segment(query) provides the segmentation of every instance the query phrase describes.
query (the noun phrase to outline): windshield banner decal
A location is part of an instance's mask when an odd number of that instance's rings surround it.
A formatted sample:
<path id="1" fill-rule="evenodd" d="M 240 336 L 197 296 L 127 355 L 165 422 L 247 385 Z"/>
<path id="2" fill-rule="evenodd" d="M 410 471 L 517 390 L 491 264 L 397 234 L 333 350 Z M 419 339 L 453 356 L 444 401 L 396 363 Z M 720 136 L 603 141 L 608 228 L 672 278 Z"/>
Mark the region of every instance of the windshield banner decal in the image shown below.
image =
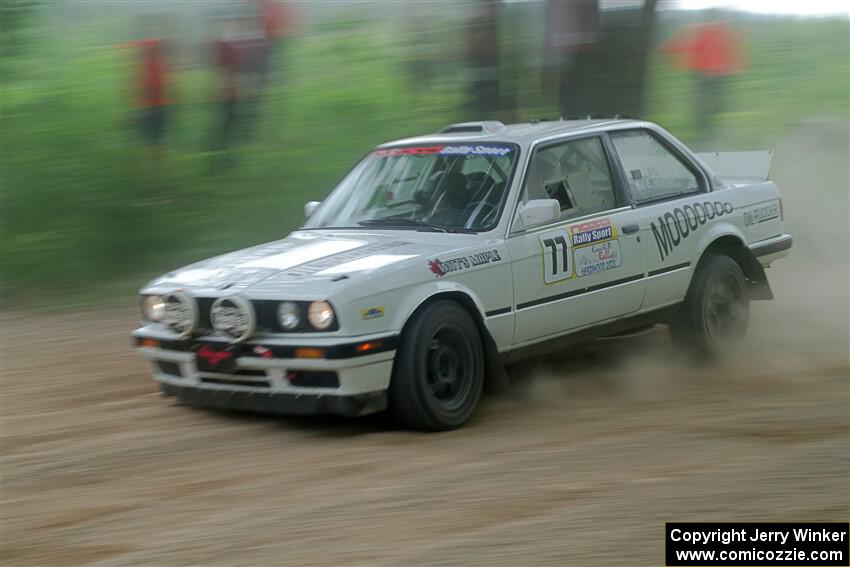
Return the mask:
<path id="1" fill-rule="evenodd" d="M 431 154 L 448 155 L 477 155 L 498 157 L 505 156 L 511 152 L 514 148 L 507 146 L 471 145 L 436 145 L 434 146 L 408 147 L 379 149 L 372 152 L 373 157 L 389 157 L 407 155 L 427 155 Z"/>

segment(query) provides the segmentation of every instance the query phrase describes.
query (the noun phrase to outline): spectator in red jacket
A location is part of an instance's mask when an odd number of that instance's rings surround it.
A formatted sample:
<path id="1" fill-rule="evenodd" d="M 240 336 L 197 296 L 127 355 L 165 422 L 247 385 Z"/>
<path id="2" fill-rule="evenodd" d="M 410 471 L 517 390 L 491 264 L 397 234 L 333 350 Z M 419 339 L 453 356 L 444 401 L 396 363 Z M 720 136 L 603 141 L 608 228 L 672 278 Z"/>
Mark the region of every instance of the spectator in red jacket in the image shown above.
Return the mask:
<path id="1" fill-rule="evenodd" d="M 256 0 L 257 11 L 259 16 L 259 23 L 262 29 L 262 34 L 267 44 L 267 54 L 268 64 L 266 68 L 266 74 L 263 78 L 264 83 L 275 82 L 281 77 L 286 81 L 286 54 L 288 47 L 295 32 L 296 18 L 293 7 L 289 3 L 278 0 Z"/>
<path id="2" fill-rule="evenodd" d="M 688 26 L 661 47 L 661 51 L 669 56 L 676 67 L 692 72 L 695 78 L 695 107 L 696 125 L 700 138 L 704 141 L 710 137 L 717 117 L 724 109 L 724 98 L 729 76 L 745 71 L 748 66 L 744 52 L 744 39 L 726 23 L 718 21 L 711 22 Z"/>
<path id="3" fill-rule="evenodd" d="M 172 99 L 171 94 L 171 71 L 169 61 L 168 42 L 161 38 L 148 38 L 129 42 L 125 46 L 134 49 L 135 53 L 132 90 L 134 103 L 138 108 L 138 126 L 145 142 L 150 148 L 153 159 L 157 162 L 161 161 Z"/>

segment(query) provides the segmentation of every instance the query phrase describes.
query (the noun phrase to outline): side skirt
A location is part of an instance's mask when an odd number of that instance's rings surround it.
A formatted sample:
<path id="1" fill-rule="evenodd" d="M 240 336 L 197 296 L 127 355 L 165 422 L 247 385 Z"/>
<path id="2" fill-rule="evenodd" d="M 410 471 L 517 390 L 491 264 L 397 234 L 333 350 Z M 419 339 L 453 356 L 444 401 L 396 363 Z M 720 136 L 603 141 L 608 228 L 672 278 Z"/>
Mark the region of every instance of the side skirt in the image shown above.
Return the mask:
<path id="1" fill-rule="evenodd" d="M 673 305 L 581 330 L 503 353 L 502 357 L 503 363 L 512 363 L 532 357 L 560 351 L 590 340 L 624 334 L 638 330 L 644 330 L 648 327 L 669 321 L 678 309 L 680 304 Z"/>

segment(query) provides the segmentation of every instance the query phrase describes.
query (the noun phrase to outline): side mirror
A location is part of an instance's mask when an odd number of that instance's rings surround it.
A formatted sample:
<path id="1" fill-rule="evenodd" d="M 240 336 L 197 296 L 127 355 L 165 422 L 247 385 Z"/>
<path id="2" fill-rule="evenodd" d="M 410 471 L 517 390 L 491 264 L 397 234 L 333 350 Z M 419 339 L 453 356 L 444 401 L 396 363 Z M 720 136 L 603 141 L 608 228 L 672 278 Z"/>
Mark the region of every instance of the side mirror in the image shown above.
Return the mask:
<path id="1" fill-rule="evenodd" d="M 517 228 L 526 229 L 553 223 L 559 220 L 561 215 L 559 202 L 555 199 L 532 199 L 521 205 L 517 213 L 517 219 L 521 225 Z"/>
<path id="2" fill-rule="evenodd" d="M 321 202 L 317 201 L 308 201 L 304 206 L 304 211 L 305 219 L 309 219 L 318 207 L 320 206 Z"/>

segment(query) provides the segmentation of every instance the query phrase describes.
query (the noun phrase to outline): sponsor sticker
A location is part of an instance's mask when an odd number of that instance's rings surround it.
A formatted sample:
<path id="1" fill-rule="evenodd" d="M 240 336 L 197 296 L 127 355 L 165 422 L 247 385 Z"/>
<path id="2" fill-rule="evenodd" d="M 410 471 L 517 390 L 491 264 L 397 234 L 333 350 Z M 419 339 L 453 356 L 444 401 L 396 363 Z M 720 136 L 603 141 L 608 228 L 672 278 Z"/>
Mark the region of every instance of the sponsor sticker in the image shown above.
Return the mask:
<path id="1" fill-rule="evenodd" d="M 573 225 L 569 227 L 571 242 L 573 246 L 581 246 L 601 241 L 608 240 L 614 237 L 614 231 L 608 218 L 602 218 L 593 220 L 586 222 Z"/>
<path id="2" fill-rule="evenodd" d="M 431 272 L 438 278 L 443 277 L 451 273 L 465 270 L 474 267 L 487 264 L 501 262 L 501 257 L 499 251 L 494 249 L 446 260 L 442 260 L 438 258 L 428 260 L 428 266 Z"/>
<path id="3" fill-rule="evenodd" d="M 779 205 L 777 201 L 766 205 L 762 205 L 743 211 L 744 225 L 749 226 L 779 218 Z"/>
<path id="4" fill-rule="evenodd" d="M 373 307 L 365 308 L 360 310 L 361 319 L 365 320 L 369 320 L 383 317 L 385 313 L 385 306 L 375 306 Z"/>
<path id="5" fill-rule="evenodd" d="M 586 276 L 620 267 L 622 262 L 621 249 L 616 228 L 608 218 L 600 218 L 570 225 L 566 227 L 541 234 L 539 238 L 542 246 L 543 270 L 543 278 L 545 285 L 573 278 Z"/>
<path id="6" fill-rule="evenodd" d="M 386 148 L 373 151 L 372 155 L 376 157 L 390 157 L 406 155 L 427 155 L 431 154 L 450 155 L 475 155 L 501 157 L 507 155 L 514 150 L 509 146 L 471 145 L 436 145 L 434 146 L 408 147 L 398 148 Z"/>
<path id="7" fill-rule="evenodd" d="M 494 156 L 498 157 L 506 155 L 512 151 L 511 147 L 492 146 L 480 145 L 476 146 L 462 145 L 460 146 L 446 146 L 438 153 L 445 155 L 471 155 Z"/>
<path id="8" fill-rule="evenodd" d="M 578 277 L 596 274 L 611 269 L 620 267 L 621 263 L 621 252 L 619 240 L 611 240 L 575 249 L 575 270 Z"/>
<path id="9" fill-rule="evenodd" d="M 252 350 L 253 354 L 262 358 L 268 359 L 273 357 L 273 351 L 265 346 L 259 345 L 255 345 Z"/>

